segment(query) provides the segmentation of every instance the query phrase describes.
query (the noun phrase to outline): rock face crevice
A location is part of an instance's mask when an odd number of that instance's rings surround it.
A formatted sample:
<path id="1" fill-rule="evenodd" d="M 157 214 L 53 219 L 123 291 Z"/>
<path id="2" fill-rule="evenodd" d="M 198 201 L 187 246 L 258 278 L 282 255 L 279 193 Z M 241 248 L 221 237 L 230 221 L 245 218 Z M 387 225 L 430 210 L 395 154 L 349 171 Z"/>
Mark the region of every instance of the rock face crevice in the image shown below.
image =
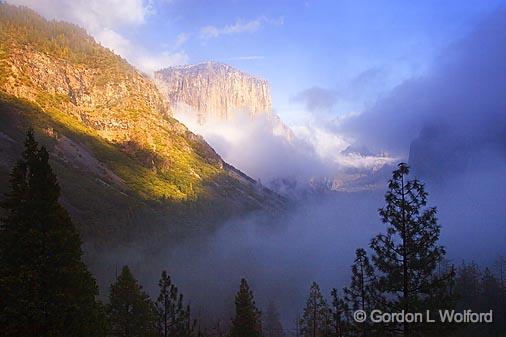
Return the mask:
<path id="1" fill-rule="evenodd" d="M 209 119 L 224 120 L 229 120 L 239 111 L 247 112 L 252 119 L 261 115 L 271 119 L 272 105 L 270 87 L 267 81 L 257 78 L 224 64 L 213 62 L 168 68 L 155 72 L 155 78 L 159 89 L 169 105 L 176 108 L 185 105 L 193 109 L 198 115 L 199 124 L 205 124 Z"/>

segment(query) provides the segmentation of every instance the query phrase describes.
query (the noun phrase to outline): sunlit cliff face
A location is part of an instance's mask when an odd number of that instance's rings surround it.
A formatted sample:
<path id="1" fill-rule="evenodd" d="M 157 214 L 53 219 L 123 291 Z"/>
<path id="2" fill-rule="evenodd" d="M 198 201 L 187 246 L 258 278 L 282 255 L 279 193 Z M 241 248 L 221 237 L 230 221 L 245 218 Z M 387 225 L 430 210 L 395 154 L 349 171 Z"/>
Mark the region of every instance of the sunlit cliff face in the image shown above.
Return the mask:
<path id="1" fill-rule="evenodd" d="M 185 104 L 193 109 L 197 114 L 199 124 L 205 124 L 207 120 L 227 120 L 232 119 L 237 111 L 246 111 L 251 118 L 264 114 L 269 120 L 272 109 L 272 103 L 270 87 L 266 80 L 256 78 L 224 64 L 212 62 L 200 64 L 168 68 L 155 72 L 155 78 L 159 86 L 160 90 L 171 106 L 176 107 L 180 104 Z"/>

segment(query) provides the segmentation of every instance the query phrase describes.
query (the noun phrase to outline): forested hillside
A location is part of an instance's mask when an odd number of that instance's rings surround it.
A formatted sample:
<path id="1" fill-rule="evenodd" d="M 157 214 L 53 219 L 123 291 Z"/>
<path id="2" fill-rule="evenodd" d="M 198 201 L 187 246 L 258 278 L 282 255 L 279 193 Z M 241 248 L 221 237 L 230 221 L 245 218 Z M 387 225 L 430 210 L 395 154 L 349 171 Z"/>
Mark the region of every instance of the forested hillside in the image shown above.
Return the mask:
<path id="1" fill-rule="evenodd" d="M 52 164 L 59 178 L 62 190 L 62 201 L 75 220 L 85 240 L 101 244 L 115 242 L 139 242 L 145 239 L 172 240 L 195 233 L 210 231 L 231 216 L 261 209 L 277 212 L 285 203 L 279 196 L 260 186 L 237 170 L 226 164 L 206 142 L 172 117 L 151 80 L 114 53 L 98 44 L 81 28 L 64 22 L 48 21 L 29 9 L 0 4 L 0 151 L 2 159 L 0 163 L 0 192 L 4 192 L 9 170 L 22 148 L 22 140 L 27 129 L 33 127 L 37 138 L 48 147 Z"/>

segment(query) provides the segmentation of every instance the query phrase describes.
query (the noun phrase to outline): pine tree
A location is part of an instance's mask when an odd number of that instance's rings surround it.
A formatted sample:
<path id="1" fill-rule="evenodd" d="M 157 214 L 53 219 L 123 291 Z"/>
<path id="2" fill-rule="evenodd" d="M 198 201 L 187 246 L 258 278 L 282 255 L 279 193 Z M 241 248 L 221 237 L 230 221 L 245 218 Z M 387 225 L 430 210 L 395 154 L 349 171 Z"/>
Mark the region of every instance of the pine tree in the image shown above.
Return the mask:
<path id="1" fill-rule="evenodd" d="M 149 297 L 142 289 L 142 287 L 134 277 L 127 266 L 124 266 L 115 283 L 111 284 L 109 298 L 110 302 L 107 306 L 107 312 L 112 333 L 116 336 L 127 337 L 147 337 L 156 336 L 156 324 L 155 309 L 153 304 Z"/>
<path id="2" fill-rule="evenodd" d="M 166 271 L 163 271 L 159 283 L 160 293 L 155 304 L 157 310 L 159 335 L 165 337 L 172 336 L 178 329 L 178 325 L 182 325 L 182 318 L 181 314 L 183 310 L 182 296 L 178 296 L 178 291 L 176 286 L 172 282 Z"/>
<path id="3" fill-rule="evenodd" d="M 374 270 L 369 261 L 369 259 L 365 250 L 361 248 L 356 250 L 356 257 L 353 265 L 352 266 L 352 273 L 351 282 L 349 287 L 344 288 L 345 300 L 352 311 L 361 310 L 369 314 L 373 309 L 379 309 L 382 303 L 378 290 L 376 278 Z M 368 322 L 358 323 L 352 321 L 351 327 L 357 336 L 370 336 L 372 327 Z"/>
<path id="4" fill-rule="evenodd" d="M 16 162 L 10 176 L 10 189 L 0 206 L 5 210 L 0 229 L 0 328 L 3 336 L 100 336 L 105 334 L 105 319 L 102 306 L 95 298 L 98 293 L 98 288 L 82 259 L 81 240 L 67 212 L 59 203 L 60 189 L 55 176 L 49 164 L 49 155 L 44 147 L 39 147 L 34 137 L 34 133 L 31 129 L 27 134 L 21 159 Z"/>
<path id="5" fill-rule="evenodd" d="M 308 298 L 306 302 L 306 307 L 304 308 L 303 315 L 300 321 L 300 328 L 301 334 L 305 337 L 318 337 L 329 336 L 332 325 L 331 318 L 332 315 L 327 303 L 321 293 L 319 285 L 314 281 L 311 285 Z"/>
<path id="6" fill-rule="evenodd" d="M 191 319 L 190 309 L 189 305 L 184 308 L 183 301 L 183 295 L 178 293 L 178 289 L 172 282 L 166 271 L 163 271 L 159 283 L 160 293 L 156 302 L 157 326 L 159 336 L 163 337 L 176 336 L 189 337 L 197 335 L 196 326 L 196 321 Z"/>
<path id="7" fill-rule="evenodd" d="M 378 211 L 384 223 L 388 224 L 386 234 L 379 234 L 371 242 L 370 246 L 374 252 L 373 259 L 374 265 L 381 274 L 378 281 L 379 288 L 388 300 L 388 305 L 391 311 L 420 312 L 428 310 L 431 302 L 430 295 L 448 287 L 452 274 L 437 277 L 436 268 L 445 256 L 445 249 L 438 244 L 440 233 L 440 226 L 437 221 L 437 208 L 426 208 L 428 194 L 425 190 L 424 185 L 417 180 L 407 180 L 410 168 L 404 163 L 400 163 L 389 181 L 389 190 L 385 196 L 386 206 Z M 410 336 L 427 327 L 407 323 L 403 323 L 401 327 L 392 327 L 400 330 L 404 336 Z M 437 305 L 445 306 L 443 297 Z"/>
<path id="8" fill-rule="evenodd" d="M 280 337 L 284 336 L 283 331 L 283 327 L 280 318 L 278 310 L 274 302 L 270 301 L 265 312 L 264 319 L 264 325 L 263 323 L 264 331 L 264 336 L 269 337 Z"/>
<path id="9" fill-rule="evenodd" d="M 240 284 L 240 288 L 235 297 L 235 316 L 232 322 L 230 337 L 260 337 L 262 333 L 261 320 L 261 312 L 256 308 L 253 294 L 246 280 L 242 279 Z"/>
<path id="10" fill-rule="evenodd" d="M 348 336 L 349 326 L 349 319 L 350 311 L 348 305 L 345 300 L 338 295 L 337 289 L 333 288 L 331 292 L 332 302 L 332 310 L 333 331 L 332 336 L 341 337 Z"/>

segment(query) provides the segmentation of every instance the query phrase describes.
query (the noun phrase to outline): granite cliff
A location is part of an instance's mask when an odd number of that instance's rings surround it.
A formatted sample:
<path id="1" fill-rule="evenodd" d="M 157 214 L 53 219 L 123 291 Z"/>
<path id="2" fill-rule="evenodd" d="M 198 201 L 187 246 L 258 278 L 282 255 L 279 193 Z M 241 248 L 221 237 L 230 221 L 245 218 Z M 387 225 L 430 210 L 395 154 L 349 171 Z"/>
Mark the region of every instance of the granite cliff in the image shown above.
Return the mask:
<path id="1" fill-rule="evenodd" d="M 181 117 L 185 120 L 203 126 L 209 124 L 232 123 L 240 128 L 241 123 L 246 121 L 236 121 L 245 115 L 251 120 L 263 120 L 268 124 L 274 135 L 280 136 L 289 141 L 293 140 L 294 135 L 291 129 L 284 124 L 280 117 L 272 112 L 272 101 L 270 87 L 268 81 L 243 72 L 228 65 L 216 62 L 206 62 L 201 64 L 180 66 L 163 69 L 155 72 L 155 81 L 167 105 Z"/>
<path id="2" fill-rule="evenodd" d="M 227 120 L 231 118 L 239 111 L 247 112 L 250 117 L 254 118 L 260 115 L 266 115 L 270 117 L 272 106 L 270 89 L 268 81 L 251 76 L 228 65 L 214 62 L 206 62 L 206 63 L 168 68 L 156 72 L 155 77 L 161 92 L 167 100 L 168 104 L 174 108 L 184 108 L 185 104 L 198 112 L 199 123 L 203 124 L 209 119 L 218 119 Z"/>

